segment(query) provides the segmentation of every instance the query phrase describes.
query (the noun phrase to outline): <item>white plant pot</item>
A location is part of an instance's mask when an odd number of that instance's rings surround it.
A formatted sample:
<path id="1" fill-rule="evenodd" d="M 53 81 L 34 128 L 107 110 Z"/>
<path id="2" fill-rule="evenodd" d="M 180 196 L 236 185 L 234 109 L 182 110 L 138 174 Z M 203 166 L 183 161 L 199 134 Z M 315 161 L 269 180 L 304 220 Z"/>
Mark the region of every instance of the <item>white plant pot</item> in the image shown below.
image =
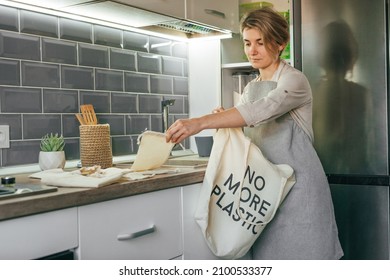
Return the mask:
<path id="1" fill-rule="evenodd" d="M 40 150 L 39 157 L 39 165 L 42 171 L 43 170 L 54 169 L 61 168 L 63 169 L 65 165 L 66 160 L 64 151 L 47 152 L 41 151 Z"/>

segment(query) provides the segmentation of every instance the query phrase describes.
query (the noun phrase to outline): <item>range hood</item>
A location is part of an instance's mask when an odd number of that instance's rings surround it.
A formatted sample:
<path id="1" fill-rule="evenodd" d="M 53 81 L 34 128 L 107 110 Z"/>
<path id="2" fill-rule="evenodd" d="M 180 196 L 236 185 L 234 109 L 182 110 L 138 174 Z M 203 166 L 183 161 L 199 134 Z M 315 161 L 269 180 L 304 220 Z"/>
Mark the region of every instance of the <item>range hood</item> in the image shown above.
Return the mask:
<path id="1" fill-rule="evenodd" d="M 103 21 L 118 26 L 130 27 L 145 33 L 152 33 L 163 34 L 174 37 L 189 39 L 203 37 L 216 36 L 231 37 L 231 31 L 205 25 L 183 19 L 172 17 L 131 6 L 128 0 L 35 0 L 14 0 L 2 2 L 18 3 L 23 5 L 22 8 L 34 7 L 54 12 L 54 11 L 66 14 L 80 16 L 87 19 Z"/>

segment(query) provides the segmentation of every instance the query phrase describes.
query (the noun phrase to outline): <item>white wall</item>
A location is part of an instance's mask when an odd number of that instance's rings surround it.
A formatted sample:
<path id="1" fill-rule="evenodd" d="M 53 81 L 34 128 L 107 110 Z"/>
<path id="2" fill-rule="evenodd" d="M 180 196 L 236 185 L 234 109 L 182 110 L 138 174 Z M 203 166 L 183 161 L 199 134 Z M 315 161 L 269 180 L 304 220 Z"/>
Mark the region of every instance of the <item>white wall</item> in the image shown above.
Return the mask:
<path id="1" fill-rule="evenodd" d="M 189 57 L 188 61 L 189 65 L 189 113 L 190 117 L 197 117 L 202 115 L 211 113 L 214 108 L 220 106 L 221 102 L 221 60 L 220 39 L 201 40 L 200 41 L 194 40 L 189 43 Z M 190 148 L 195 152 L 197 152 L 194 137 L 191 137 L 190 142 Z M 214 130 L 205 130 L 197 135 L 214 135 Z"/>

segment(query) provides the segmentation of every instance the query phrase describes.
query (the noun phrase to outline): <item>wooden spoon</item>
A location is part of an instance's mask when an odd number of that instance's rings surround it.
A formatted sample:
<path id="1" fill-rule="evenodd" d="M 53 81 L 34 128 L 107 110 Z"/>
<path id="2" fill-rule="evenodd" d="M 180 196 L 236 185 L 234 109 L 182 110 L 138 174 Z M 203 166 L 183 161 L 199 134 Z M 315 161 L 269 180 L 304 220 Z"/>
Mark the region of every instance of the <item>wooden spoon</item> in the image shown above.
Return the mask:
<path id="1" fill-rule="evenodd" d="M 81 112 L 84 120 L 84 123 L 87 125 L 95 125 L 97 124 L 97 120 L 96 115 L 94 110 L 93 105 L 89 104 L 84 104 L 86 105 L 80 105 Z"/>
<path id="2" fill-rule="evenodd" d="M 85 124 L 82 114 L 78 113 L 77 112 L 76 117 L 78 120 L 80 124 L 81 125 L 85 125 Z"/>

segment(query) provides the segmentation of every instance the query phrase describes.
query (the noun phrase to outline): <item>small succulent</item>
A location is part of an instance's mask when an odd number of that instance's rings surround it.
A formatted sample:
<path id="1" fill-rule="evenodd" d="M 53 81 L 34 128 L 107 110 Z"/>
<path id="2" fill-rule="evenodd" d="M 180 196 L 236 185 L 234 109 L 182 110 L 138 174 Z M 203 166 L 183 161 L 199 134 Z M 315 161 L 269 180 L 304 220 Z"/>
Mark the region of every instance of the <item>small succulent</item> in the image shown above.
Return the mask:
<path id="1" fill-rule="evenodd" d="M 40 146 L 41 150 L 41 151 L 50 152 L 59 151 L 63 151 L 65 144 L 64 139 L 62 135 L 60 137 L 57 132 L 56 134 L 50 133 L 50 135 L 48 134 L 42 137 Z"/>

